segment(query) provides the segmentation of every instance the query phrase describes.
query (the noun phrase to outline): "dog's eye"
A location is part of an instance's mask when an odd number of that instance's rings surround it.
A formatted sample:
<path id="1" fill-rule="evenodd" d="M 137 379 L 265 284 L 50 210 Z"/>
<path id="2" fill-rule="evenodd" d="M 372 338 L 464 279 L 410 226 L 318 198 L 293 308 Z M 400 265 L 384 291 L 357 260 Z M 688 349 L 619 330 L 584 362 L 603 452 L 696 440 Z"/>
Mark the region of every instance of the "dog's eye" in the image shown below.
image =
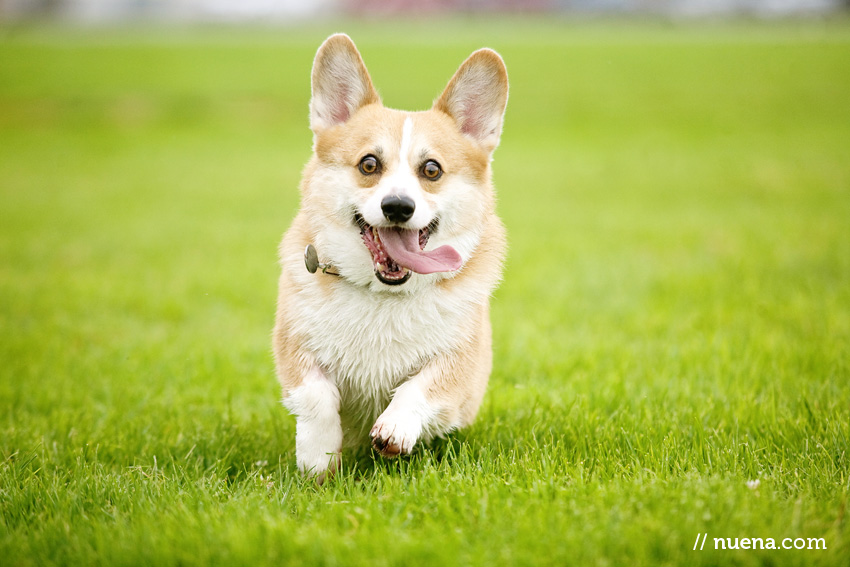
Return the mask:
<path id="1" fill-rule="evenodd" d="M 439 179 L 443 172 L 440 166 L 436 161 L 432 160 L 428 160 L 422 167 L 421 174 L 426 178 L 433 181 Z"/>
<path id="2" fill-rule="evenodd" d="M 371 175 L 378 172 L 380 165 L 379 161 L 375 157 L 371 155 L 366 155 L 360 162 L 358 166 L 359 171 L 364 175 Z"/>

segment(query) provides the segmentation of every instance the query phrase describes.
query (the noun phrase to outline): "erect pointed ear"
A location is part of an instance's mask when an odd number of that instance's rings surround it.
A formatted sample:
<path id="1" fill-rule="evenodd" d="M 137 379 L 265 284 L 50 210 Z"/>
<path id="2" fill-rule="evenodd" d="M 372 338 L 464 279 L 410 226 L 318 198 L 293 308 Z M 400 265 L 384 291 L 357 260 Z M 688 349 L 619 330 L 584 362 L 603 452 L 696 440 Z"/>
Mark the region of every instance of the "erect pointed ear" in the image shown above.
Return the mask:
<path id="1" fill-rule="evenodd" d="M 459 68 L 440 97 L 434 104 L 434 109 L 443 111 L 454 119 L 462 133 L 477 141 L 482 148 L 489 153 L 495 149 L 499 142 L 508 95 L 508 80 L 506 68 L 502 59 L 495 51 L 488 49 L 480 49 L 472 54 Z"/>
<path id="2" fill-rule="evenodd" d="M 312 97 L 310 105 L 311 115 L 311 128 L 316 135 L 327 128 L 346 122 L 361 106 L 381 102 L 354 42 L 346 34 L 336 34 L 329 37 L 320 47 L 315 58 L 312 71 Z"/>

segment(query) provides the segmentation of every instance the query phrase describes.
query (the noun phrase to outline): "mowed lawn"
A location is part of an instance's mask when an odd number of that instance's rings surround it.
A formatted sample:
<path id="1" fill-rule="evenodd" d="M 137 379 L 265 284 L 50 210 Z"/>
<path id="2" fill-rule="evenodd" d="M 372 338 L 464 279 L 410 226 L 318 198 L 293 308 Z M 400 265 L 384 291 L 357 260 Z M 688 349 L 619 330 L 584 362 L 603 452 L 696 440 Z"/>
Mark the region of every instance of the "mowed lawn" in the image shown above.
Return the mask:
<path id="1" fill-rule="evenodd" d="M 0 28 L 0 565 L 849 565 L 850 411 L 850 22 L 698 24 L 428 21 L 422 23 L 332 24 L 297 29 L 122 29 Z M 311 58 L 324 36 L 347 30 L 357 42 L 387 106 L 424 110 L 470 51 L 487 44 L 503 54 L 511 77 L 511 99 L 493 170 L 511 246 L 504 281 L 493 300 L 494 372 L 476 425 L 401 460 L 384 462 L 367 451 L 344 455 L 344 471 L 322 488 L 300 478 L 294 466 L 294 419 L 282 408 L 270 351 L 277 278 L 276 245 L 297 209 L 299 172 L 311 153 L 307 111 Z M 737 547 L 811 543 L 820 549 L 715 549 L 715 537 Z"/>

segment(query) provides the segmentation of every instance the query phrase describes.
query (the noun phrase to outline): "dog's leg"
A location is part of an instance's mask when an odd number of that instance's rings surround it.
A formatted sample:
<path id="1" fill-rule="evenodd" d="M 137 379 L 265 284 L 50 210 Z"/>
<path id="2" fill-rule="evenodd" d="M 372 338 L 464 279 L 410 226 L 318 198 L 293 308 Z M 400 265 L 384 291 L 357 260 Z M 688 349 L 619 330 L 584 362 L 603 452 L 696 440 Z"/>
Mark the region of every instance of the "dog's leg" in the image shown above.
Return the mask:
<path id="1" fill-rule="evenodd" d="M 394 457 L 403 454 L 409 454 L 420 438 L 428 439 L 442 435 L 472 422 L 481 403 L 492 366 L 492 356 L 489 323 L 486 306 L 484 305 L 476 336 L 453 353 L 447 353 L 432 360 L 418 373 L 397 388 L 389 405 L 378 418 L 370 433 L 373 447 L 385 457 Z"/>
<path id="2" fill-rule="evenodd" d="M 298 467 L 303 473 L 316 476 L 317 481 L 320 485 L 328 474 L 333 475 L 339 466 L 343 434 L 339 415 L 340 397 L 337 387 L 327 378 L 318 366 L 313 366 L 306 374 L 301 384 L 292 390 L 284 401 L 284 405 L 296 416 L 296 458 Z"/>
<path id="3" fill-rule="evenodd" d="M 433 381 L 431 364 L 424 370 L 397 388 L 390 404 L 377 420 L 370 433 L 373 447 L 385 457 L 393 457 L 403 454 L 409 454 L 425 429 L 429 427 L 437 418 L 440 412 L 439 405 L 432 402 L 427 395 L 429 384 Z"/>

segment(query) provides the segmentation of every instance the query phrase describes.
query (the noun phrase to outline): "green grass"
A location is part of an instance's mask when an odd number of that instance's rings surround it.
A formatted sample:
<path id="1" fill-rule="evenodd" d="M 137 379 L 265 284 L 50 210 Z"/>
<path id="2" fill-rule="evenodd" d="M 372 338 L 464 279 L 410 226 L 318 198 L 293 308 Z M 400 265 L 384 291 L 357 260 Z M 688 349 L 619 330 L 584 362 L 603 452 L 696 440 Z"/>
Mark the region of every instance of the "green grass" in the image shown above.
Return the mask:
<path id="1" fill-rule="evenodd" d="M 477 23 L 339 24 L 295 30 L 78 30 L 10 27 L 0 30 L 0 558 L 2 565 L 717 565 L 848 565 L 850 531 L 846 514 L 850 480 L 850 26 L 848 21 L 758 24 L 575 23 L 495 20 Z M 347 453 L 344 472 L 321 489 L 301 479 L 294 468 L 294 421 L 280 405 L 269 347 L 276 290 L 276 244 L 297 208 L 297 183 L 310 146 L 307 111 L 311 57 L 324 36 L 344 28 L 354 35 L 388 106 L 425 109 L 470 50 L 488 44 L 503 53 L 512 79 L 511 101 L 493 169 L 512 249 L 503 284 L 493 300 L 494 372 L 477 424 L 407 459 L 393 462 Z M 827 551 L 713 550 L 713 537 L 825 538 Z M 704 551 L 692 550 L 698 533 L 709 533 Z"/>

